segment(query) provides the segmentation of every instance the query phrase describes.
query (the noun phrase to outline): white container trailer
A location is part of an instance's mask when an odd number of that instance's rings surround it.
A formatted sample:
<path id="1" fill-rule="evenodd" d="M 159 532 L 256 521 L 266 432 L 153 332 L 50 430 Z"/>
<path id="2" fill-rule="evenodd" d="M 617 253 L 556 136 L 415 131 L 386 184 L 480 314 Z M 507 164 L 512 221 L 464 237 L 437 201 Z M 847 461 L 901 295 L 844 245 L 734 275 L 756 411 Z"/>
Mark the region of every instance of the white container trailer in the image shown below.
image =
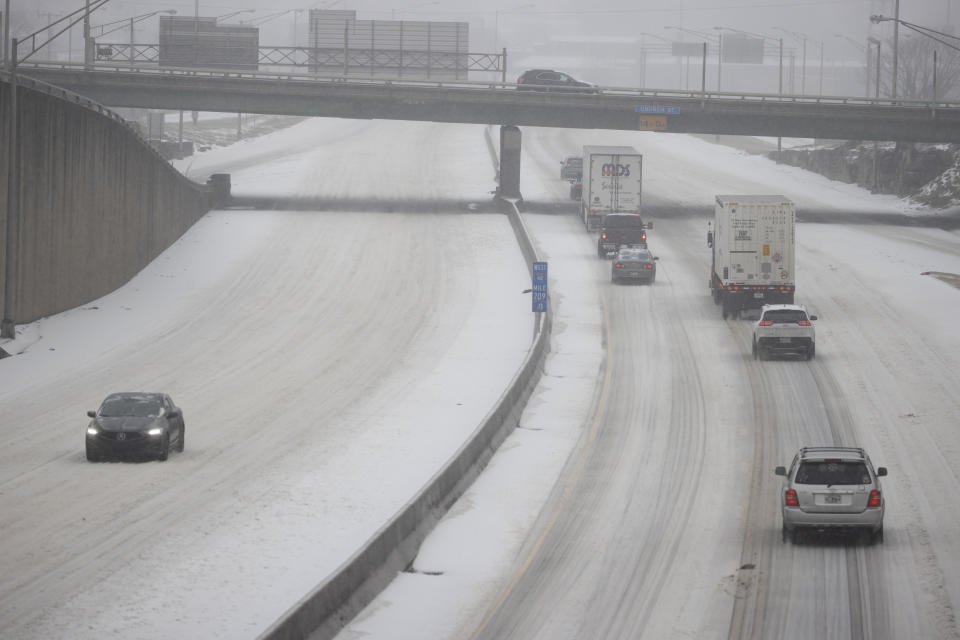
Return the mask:
<path id="1" fill-rule="evenodd" d="M 583 146 L 583 163 L 581 205 L 581 215 L 587 229 L 598 229 L 603 216 L 612 213 L 627 213 L 640 214 L 641 204 L 642 169 L 642 155 L 630 146 L 593 146 Z"/>
<path id="2" fill-rule="evenodd" d="M 795 291 L 795 207 L 792 201 L 781 195 L 717 195 L 713 228 L 708 233 L 708 244 L 712 249 L 710 288 L 715 303 L 722 306 L 722 317 L 737 316 L 742 309 L 760 308 L 763 304 L 793 304 Z"/>

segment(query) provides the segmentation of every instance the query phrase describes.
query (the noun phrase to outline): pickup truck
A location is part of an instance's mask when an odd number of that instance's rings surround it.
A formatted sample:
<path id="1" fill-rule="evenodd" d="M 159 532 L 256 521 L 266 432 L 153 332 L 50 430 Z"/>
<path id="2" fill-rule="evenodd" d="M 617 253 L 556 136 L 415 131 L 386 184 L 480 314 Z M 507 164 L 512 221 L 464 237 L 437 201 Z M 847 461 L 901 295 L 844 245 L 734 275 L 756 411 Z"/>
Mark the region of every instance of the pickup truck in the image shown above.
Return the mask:
<path id="1" fill-rule="evenodd" d="M 610 214 L 603 216 L 598 239 L 597 248 L 598 257 L 603 258 L 616 254 L 620 247 L 627 245 L 647 247 L 647 239 L 646 230 L 654 228 L 652 223 L 645 223 L 639 214 Z"/>

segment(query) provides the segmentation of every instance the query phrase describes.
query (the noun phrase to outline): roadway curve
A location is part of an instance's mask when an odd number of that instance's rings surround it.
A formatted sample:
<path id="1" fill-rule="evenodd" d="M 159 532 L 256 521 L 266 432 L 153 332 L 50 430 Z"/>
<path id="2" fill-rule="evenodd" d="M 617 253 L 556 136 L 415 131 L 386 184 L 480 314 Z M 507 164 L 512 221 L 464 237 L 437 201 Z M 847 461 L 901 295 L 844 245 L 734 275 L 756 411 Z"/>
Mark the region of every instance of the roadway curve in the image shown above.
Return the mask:
<path id="1" fill-rule="evenodd" d="M 534 529 L 530 531 L 511 573 L 487 600 L 494 603 L 464 637 L 488 639 L 629 638 L 958 638 L 956 610 L 960 602 L 960 500 L 957 496 L 960 437 L 955 427 L 960 404 L 956 330 L 914 306 L 927 299 L 885 284 L 871 269 L 889 269 L 899 284 L 905 272 L 915 276 L 918 290 L 934 285 L 942 296 L 958 296 L 958 291 L 920 277 L 924 263 L 959 265 L 960 239 L 951 234 L 901 227 L 843 226 L 842 212 L 826 207 L 835 224 L 802 225 L 799 231 L 800 300 L 820 315 L 817 360 L 757 362 L 751 359 L 749 321 L 723 321 L 705 289 L 710 259 L 705 245 L 706 209 L 692 210 L 648 175 L 682 175 L 678 180 L 716 180 L 730 168 L 672 151 L 667 138 L 544 131 L 527 132 L 524 150 L 544 182 L 555 181 L 542 197 L 562 204 L 567 186 L 555 182 L 556 160 L 583 143 L 633 144 L 645 154 L 646 207 L 656 225 L 649 243 L 661 260 L 655 287 L 611 286 L 608 262 L 590 264 L 605 317 L 605 365 L 594 410 Z M 882 545 L 862 546 L 843 539 L 814 539 L 798 546 L 781 541 L 775 465 L 788 463 L 799 445 L 833 444 L 866 446 L 876 464 L 888 466 L 886 540 Z M 558 220 L 552 204 L 538 214 L 535 201 L 527 221 L 552 264 L 570 264 L 595 251 L 595 242 L 572 216 Z M 809 206 L 815 205 L 786 174 L 776 188 L 730 174 L 720 177 L 728 192 L 786 192 Z M 684 216 L 656 215 L 658 211 L 681 210 Z"/>
<path id="2" fill-rule="evenodd" d="M 333 570 L 431 478 L 487 414 L 523 361 L 531 339 L 529 301 L 519 294 L 530 278 L 506 216 L 469 210 L 465 198 L 449 208 L 436 204 L 470 192 L 489 203 L 490 161 L 481 127 L 313 121 L 285 133 L 284 163 L 266 163 L 235 178 L 239 190 L 299 200 L 358 198 L 375 203 L 368 211 L 227 211 L 211 213 L 120 293 L 23 329 L 36 333 L 24 354 L 0 361 L 0 635 L 13 638 L 255 637 Z M 113 390 L 165 390 L 186 410 L 187 448 L 164 463 L 88 464 L 83 453 L 84 414 Z M 386 212 L 390 202 L 405 202 L 404 212 Z"/>

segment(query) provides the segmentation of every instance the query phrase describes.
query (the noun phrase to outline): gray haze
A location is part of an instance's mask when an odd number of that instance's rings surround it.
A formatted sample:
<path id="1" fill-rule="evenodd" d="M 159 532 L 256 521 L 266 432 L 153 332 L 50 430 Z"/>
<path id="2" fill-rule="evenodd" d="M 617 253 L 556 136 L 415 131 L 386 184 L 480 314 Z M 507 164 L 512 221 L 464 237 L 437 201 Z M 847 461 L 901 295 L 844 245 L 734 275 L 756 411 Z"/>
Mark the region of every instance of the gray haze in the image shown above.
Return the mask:
<path id="1" fill-rule="evenodd" d="M 871 25 L 870 14 L 894 15 L 894 0 L 607 0 L 601 3 L 585 3 L 572 0 L 493 0 L 482 3 L 471 0 L 400 0 L 395 3 L 372 0 L 111 0 L 93 15 L 92 24 L 121 23 L 106 35 L 92 34 L 102 42 L 129 42 L 130 30 L 122 21 L 159 10 L 174 9 L 181 15 L 193 16 L 198 4 L 200 16 L 223 16 L 243 10 L 224 21 L 258 26 L 261 46 L 307 46 L 307 9 L 316 8 L 355 10 L 358 20 L 429 20 L 469 22 L 471 53 L 494 53 L 506 47 L 509 57 L 508 71 L 512 81 L 520 69 L 538 66 L 559 68 L 604 85 L 691 88 L 699 82 L 696 58 L 676 61 L 674 71 L 658 71 L 651 57 L 650 69 L 622 71 L 626 67 L 636 67 L 639 48 L 667 57 L 673 41 L 700 42 L 706 39 L 716 48 L 718 34 L 731 35 L 736 29 L 765 37 L 769 59 L 764 66 L 774 65 L 781 38 L 787 70 L 778 73 L 791 76 L 784 92 L 859 95 L 871 90 L 866 78 L 867 38 L 871 37 L 889 43 L 893 33 L 892 22 Z M 960 0 L 900 0 L 900 19 L 950 33 L 960 33 Z M 49 20 L 83 7 L 83 0 L 11 0 L 13 36 L 43 28 Z M 749 70 L 732 68 L 724 74 L 725 90 L 777 90 L 777 79 L 765 77 L 762 88 L 748 85 Z M 81 49 L 79 26 L 50 47 L 51 57 L 75 59 Z M 157 42 L 157 15 L 136 22 L 134 36 L 138 43 Z M 900 37 L 925 38 L 901 26 Z M 713 89 L 719 83 L 711 66 L 708 83 Z M 805 65 L 804 81 L 795 79 Z"/>

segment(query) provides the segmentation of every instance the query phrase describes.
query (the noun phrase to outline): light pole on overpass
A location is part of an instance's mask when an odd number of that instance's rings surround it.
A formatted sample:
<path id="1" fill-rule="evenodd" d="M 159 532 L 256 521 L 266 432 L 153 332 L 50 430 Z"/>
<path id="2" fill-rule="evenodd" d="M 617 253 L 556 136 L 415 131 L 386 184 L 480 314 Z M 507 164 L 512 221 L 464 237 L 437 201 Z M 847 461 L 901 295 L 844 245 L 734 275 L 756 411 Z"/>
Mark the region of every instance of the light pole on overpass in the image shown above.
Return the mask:
<path id="1" fill-rule="evenodd" d="M 129 61 L 132 67 L 134 61 L 135 23 L 142 21 L 162 13 L 174 15 L 178 12 L 173 9 L 165 9 L 151 12 L 132 17 L 128 19 L 123 19 L 90 27 L 91 32 L 96 29 L 100 29 L 99 38 L 124 28 L 129 23 Z M 105 31 L 104 29 L 112 26 L 115 28 Z"/>
<path id="2" fill-rule="evenodd" d="M 722 45 L 722 34 L 713 35 L 697 31 L 675 26 L 665 26 L 664 29 L 672 29 L 691 34 L 697 37 L 703 38 L 706 42 L 711 43 L 714 37 L 717 41 L 717 91 L 721 91 L 721 67 Z M 703 65 L 705 74 L 706 63 L 706 59 L 704 56 Z"/>
<path id="3" fill-rule="evenodd" d="M 898 28 L 900 24 L 918 33 L 934 40 L 943 45 L 956 51 L 960 51 L 960 47 L 941 38 L 949 38 L 960 43 L 960 37 L 949 34 L 902 20 L 899 17 L 899 0 L 897 0 L 896 7 L 896 17 L 891 18 L 880 15 L 870 15 L 870 21 L 874 24 L 887 21 L 894 21 L 894 38 L 893 69 L 891 95 L 892 100 L 897 98 L 898 42 Z M 935 76 L 936 64 L 934 64 L 934 78 Z"/>
<path id="4" fill-rule="evenodd" d="M 805 95 L 805 81 L 807 73 L 807 69 L 806 65 L 807 57 L 806 53 L 807 49 L 807 35 L 778 27 L 771 27 L 774 29 L 782 32 L 788 35 L 801 44 L 802 65 L 801 66 L 802 73 L 801 82 L 801 95 Z"/>
<path id="5" fill-rule="evenodd" d="M 870 81 L 871 59 L 871 54 L 867 47 L 866 47 L 847 35 L 836 33 L 834 37 L 845 39 L 858 50 L 866 56 L 866 66 L 867 74 L 865 82 L 865 88 L 864 93 L 865 97 L 869 97 L 870 93 Z"/>
<path id="6" fill-rule="evenodd" d="M 714 30 L 725 30 L 762 39 L 764 43 L 768 40 L 778 42 L 779 50 L 779 61 L 778 84 L 778 95 L 782 96 L 783 92 L 783 38 L 776 38 L 762 34 L 754 33 L 733 28 L 720 26 L 714 26 Z"/>

